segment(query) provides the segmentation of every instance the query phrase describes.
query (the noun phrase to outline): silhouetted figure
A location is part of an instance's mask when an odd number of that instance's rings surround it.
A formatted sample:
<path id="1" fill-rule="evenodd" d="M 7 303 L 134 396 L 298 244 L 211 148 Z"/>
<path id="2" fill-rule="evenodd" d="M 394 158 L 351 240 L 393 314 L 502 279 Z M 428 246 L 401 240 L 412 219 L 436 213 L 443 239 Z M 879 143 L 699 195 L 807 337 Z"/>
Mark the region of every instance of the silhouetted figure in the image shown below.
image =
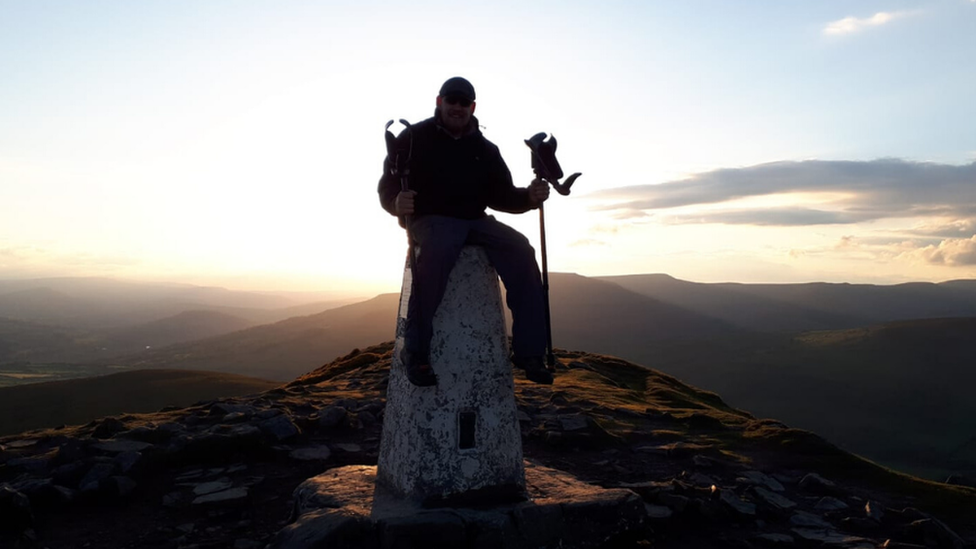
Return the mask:
<path id="1" fill-rule="evenodd" d="M 526 371 L 527 378 L 537 383 L 552 384 L 553 378 L 543 362 L 546 347 L 545 318 L 541 277 L 534 250 L 524 236 L 486 213 L 486 208 L 512 213 L 522 213 L 539 207 L 549 196 L 549 185 L 537 178 L 526 188 L 515 187 L 510 173 L 497 147 L 483 136 L 475 116 L 475 90 L 468 80 L 454 76 L 444 83 L 437 96 L 434 116 L 410 127 L 397 137 L 398 148 L 409 151 L 409 191 L 402 190 L 400 178 L 394 173 L 395 159 L 387 157 L 378 188 L 381 205 L 390 213 L 407 221 L 408 234 L 416 251 L 411 292 L 406 322 L 404 354 L 401 358 L 411 383 L 421 386 L 434 385 L 438 381 L 429 361 L 433 317 L 443 296 L 449 275 L 464 244 L 482 246 L 506 287 L 508 306 L 512 312 L 513 363 Z"/>

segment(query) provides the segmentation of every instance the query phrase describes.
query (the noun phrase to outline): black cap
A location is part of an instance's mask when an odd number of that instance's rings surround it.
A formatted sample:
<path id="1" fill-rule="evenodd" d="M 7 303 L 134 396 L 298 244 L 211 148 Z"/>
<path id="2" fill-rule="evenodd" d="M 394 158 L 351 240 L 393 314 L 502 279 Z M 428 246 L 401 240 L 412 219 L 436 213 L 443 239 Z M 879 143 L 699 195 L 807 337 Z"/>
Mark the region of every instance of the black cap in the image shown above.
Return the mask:
<path id="1" fill-rule="evenodd" d="M 465 98 L 471 101 L 475 101 L 475 91 L 473 86 L 467 79 L 460 77 L 453 77 L 444 82 L 440 90 L 439 95 L 443 97 L 452 96 L 456 96 Z"/>

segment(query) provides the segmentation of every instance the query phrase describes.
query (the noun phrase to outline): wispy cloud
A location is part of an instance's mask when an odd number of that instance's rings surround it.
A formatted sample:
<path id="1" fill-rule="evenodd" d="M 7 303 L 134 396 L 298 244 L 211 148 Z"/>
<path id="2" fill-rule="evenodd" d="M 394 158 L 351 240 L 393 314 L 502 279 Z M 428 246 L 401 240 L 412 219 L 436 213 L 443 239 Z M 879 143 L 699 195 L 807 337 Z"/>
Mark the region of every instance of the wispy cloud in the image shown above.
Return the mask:
<path id="1" fill-rule="evenodd" d="M 846 35 L 856 33 L 869 28 L 882 26 L 897 19 L 903 18 L 912 14 L 912 12 L 904 11 L 897 11 L 893 12 L 879 12 L 869 17 L 861 18 L 850 16 L 829 23 L 822 29 L 822 33 L 829 36 Z"/>
<path id="2" fill-rule="evenodd" d="M 792 161 L 768 163 L 744 168 L 722 169 L 695 175 L 686 180 L 605 190 L 590 196 L 604 203 L 594 209 L 614 212 L 618 218 L 634 218 L 636 213 L 700 205 L 720 205 L 742 199 L 802 193 L 829 194 L 832 199 L 808 206 L 733 207 L 717 210 L 713 207 L 701 212 L 676 211 L 674 215 L 660 217 L 668 223 L 712 222 L 716 223 L 789 226 L 835 224 L 849 224 L 880 219 L 914 217 L 939 217 L 956 224 L 954 236 L 970 228 L 962 220 L 976 219 L 976 162 L 962 166 L 912 162 L 896 159 L 869 161 Z"/>

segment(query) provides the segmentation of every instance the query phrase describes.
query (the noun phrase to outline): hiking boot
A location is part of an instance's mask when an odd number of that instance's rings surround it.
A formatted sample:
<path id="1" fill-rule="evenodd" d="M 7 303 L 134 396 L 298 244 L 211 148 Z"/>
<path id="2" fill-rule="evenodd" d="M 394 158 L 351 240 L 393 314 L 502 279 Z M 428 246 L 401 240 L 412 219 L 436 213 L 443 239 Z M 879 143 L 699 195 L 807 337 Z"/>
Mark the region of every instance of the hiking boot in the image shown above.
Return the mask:
<path id="1" fill-rule="evenodd" d="M 401 361 L 404 367 L 408 381 L 412 384 L 419 387 L 427 387 L 437 385 L 437 378 L 427 358 L 410 352 L 409 353 L 405 348 L 401 354 Z"/>
<path id="2" fill-rule="evenodd" d="M 530 381 L 540 384 L 551 385 L 554 379 L 552 374 L 546 367 L 543 356 L 533 356 L 531 357 L 513 357 L 512 361 L 516 367 L 524 370 L 526 378 Z"/>

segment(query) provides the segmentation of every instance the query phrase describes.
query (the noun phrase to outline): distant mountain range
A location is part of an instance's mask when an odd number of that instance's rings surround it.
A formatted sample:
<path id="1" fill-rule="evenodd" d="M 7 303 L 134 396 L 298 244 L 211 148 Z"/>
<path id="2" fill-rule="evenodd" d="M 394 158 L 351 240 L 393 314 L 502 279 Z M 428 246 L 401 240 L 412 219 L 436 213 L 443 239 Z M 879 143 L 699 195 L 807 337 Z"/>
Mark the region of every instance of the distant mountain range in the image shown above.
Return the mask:
<path id="1" fill-rule="evenodd" d="M 976 434 L 976 402 L 965 393 L 976 381 L 971 364 L 976 364 L 976 281 L 961 280 L 937 284 L 919 283 L 884 286 L 821 283 L 769 285 L 688 283 L 665 275 L 590 278 L 557 272 L 550 276 L 554 344 L 560 348 L 613 355 L 654 368 L 718 393 L 735 406 L 815 431 L 853 451 L 895 466 L 934 478 L 953 472 L 976 473 L 971 441 Z M 173 345 L 154 343 L 130 355 L 102 360 L 103 367 L 189 369 L 234 373 L 287 382 L 353 350 L 394 338 L 398 295 L 388 293 L 366 301 Z M 167 320 L 121 332 L 125 341 L 142 341 L 153 335 L 160 341 L 190 337 L 194 331 L 182 329 L 200 320 L 196 335 L 233 328 L 239 317 L 181 311 Z M 64 328 L 49 328 L 50 338 L 70 347 L 72 335 Z M 18 325 L 0 322 L 0 356 L 10 351 L 2 332 Z"/>
<path id="2" fill-rule="evenodd" d="M 836 330 L 900 320 L 976 316 L 976 280 L 959 280 L 940 283 L 910 283 L 887 286 L 860 284 L 817 283 L 789 284 L 696 283 L 679 280 L 665 274 L 647 274 L 598 278 L 631 291 L 746 329 L 764 332 L 798 332 L 816 330 Z"/>
<path id="3" fill-rule="evenodd" d="M 187 285 L 136 283 L 100 278 L 56 278 L 18 281 L 0 281 L 0 366 L 14 364 L 77 363 L 101 360 L 150 348 L 206 338 L 298 316 L 313 314 L 348 303 L 348 299 L 322 300 L 333 294 L 317 293 L 287 293 L 281 294 L 246 292 Z"/>

